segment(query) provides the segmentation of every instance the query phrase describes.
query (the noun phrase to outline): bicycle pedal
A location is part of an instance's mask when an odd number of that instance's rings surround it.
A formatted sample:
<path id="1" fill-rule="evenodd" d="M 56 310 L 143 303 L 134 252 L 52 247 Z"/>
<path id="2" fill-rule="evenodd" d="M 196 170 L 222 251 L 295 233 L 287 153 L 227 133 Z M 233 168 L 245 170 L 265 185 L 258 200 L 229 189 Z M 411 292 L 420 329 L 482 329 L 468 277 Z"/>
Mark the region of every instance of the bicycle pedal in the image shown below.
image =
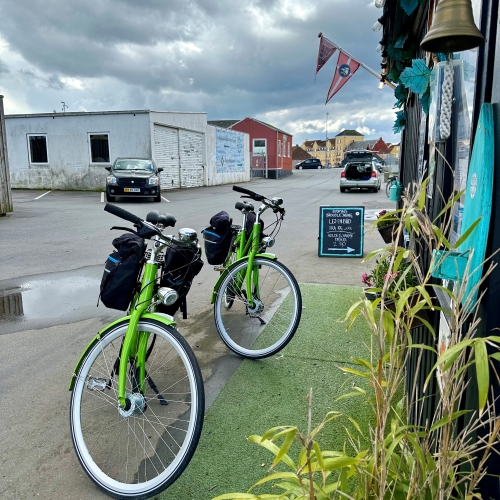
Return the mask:
<path id="1" fill-rule="evenodd" d="M 220 266 L 214 266 L 214 270 L 219 272 L 223 272 L 225 269 L 224 267 Z"/>

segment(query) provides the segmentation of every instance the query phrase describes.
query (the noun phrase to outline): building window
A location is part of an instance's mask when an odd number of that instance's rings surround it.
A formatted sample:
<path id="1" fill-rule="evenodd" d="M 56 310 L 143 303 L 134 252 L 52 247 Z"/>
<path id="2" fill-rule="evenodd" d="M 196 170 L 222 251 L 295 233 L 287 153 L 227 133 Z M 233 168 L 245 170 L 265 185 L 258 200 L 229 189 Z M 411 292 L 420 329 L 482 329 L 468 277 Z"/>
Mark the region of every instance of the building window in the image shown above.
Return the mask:
<path id="1" fill-rule="evenodd" d="M 109 135 L 106 133 L 89 133 L 89 139 L 90 155 L 91 163 L 110 163 L 109 150 Z"/>
<path id="2" fill-rule="evenodd" d="M 30 160 L 30 164 L 48 164 L 48 159 L 47 138 L 46 134 L 28 134 L 28 141 Z"/>
<path id="3" fill-rule="evenodd" d="M 254 139 L 253 142 L 253 154 L 260 154 L 264 155 L 267 153 L 266 144 L 266 139 Z"/>
<path id="4" fill-rule="evenodd" d="M 278 156 L 281 156 L 281 140 L 278 140 Z"/>
<path id="5" fill-rule="evenodd" d="M 288 157 L 292 156 L 291 155 L 291 145 L 292 144 L 288 143 Z"/>

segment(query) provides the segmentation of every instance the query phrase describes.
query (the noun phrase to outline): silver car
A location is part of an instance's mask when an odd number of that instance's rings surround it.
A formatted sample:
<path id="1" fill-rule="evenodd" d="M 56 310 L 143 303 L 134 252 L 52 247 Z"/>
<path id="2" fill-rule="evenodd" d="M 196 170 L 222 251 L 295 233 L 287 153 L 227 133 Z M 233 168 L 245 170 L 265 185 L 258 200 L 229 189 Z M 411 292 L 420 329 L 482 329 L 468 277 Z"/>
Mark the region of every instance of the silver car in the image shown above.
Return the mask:
<path id="1" fill-rule="evenodd" d="M 344 161 L 344 168 L 341 173 L 340 182 L 340 190 L 342 194 L 348 189 L 368 189 L 374 192 L 380 191 L 381 185 L 381 174 L 375 166 L 373 160 L 373 153 L 369 151 L 348 151 Z"/>

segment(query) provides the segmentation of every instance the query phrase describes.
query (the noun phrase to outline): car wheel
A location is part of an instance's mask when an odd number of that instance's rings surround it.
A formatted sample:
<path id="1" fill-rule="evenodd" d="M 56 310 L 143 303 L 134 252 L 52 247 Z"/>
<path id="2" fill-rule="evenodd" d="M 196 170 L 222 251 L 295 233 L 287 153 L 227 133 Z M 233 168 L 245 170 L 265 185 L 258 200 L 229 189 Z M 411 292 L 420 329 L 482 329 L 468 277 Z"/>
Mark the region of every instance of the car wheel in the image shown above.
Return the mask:
<path id="1" fill-rule="evenodd" d="M 301 166 L 297 167 L 299 170 L 302 170 L 303 168 L 304 167 Z"/>
<path id="2" fill-rule="evenodd" d="M 375 193 L 379 192 L 378 191 L 378 188 L 376 187 L 371 190 Z"/>
<path id="3" fill-rule="evenodd" d="M 155 198 L 154 196 L 154 201 L 157 202 L 161 202 L 161 193 L 159 193 Z"/>
<path id="4" fill-rule="evenodd" d="M 110 196 L 107 192 L 106 194 L 106 198 L 107 202 L 115 202 L 116 197 L 112 196 Z"/>
<path id="5" fill-rule="evenodd" d="M 343 193 L 347 192 L 346 191 L 346 188 L 340 188 L 340 192 Z"/>
<path id="6" fill-rule="evenodd" d="M 317 169 L 321 169 L 322 168 L 321 165 L 317 167 Z"/>

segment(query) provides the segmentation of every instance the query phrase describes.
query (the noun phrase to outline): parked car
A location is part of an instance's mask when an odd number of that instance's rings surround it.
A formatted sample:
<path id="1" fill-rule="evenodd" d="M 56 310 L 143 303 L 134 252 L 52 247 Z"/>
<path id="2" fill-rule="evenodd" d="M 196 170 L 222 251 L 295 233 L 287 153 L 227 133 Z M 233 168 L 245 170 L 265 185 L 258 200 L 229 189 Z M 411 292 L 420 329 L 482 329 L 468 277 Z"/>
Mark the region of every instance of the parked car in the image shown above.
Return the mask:
<path id="1" fill-rule="evenodd" d="M 153 197 L 155 202 L 161 202 L 161 189 L 159 173 L 164 169 L 158 168 L 152 159 L 138 158 L 117 158 L 112 166 L 104 167 L 111 173 L 107 176 L 106 183 L 106 198 L 108 202 L 114 202 L 116 197 Z"/>
<path id="2" fill-rule="evenodd" d="M 306 160 L 305 160 L 300 163 L 296 165 L 296 169 L 319 169 L 323 168 L 320 159 L 311 158 Z"/>
<path id="3" fill-rule="evenodd" d="M 340 183 L 340 190 L 342 194 L 348 189 L 358 188 L 359 189 L 368 189 L 377 192 L 381 187 L 381 181 L 382 175 L 376 167 L 373 161 L 373 154 L 369 151 L 350 151 L 346 153 L 344 170 L 341 172 Z"/>

